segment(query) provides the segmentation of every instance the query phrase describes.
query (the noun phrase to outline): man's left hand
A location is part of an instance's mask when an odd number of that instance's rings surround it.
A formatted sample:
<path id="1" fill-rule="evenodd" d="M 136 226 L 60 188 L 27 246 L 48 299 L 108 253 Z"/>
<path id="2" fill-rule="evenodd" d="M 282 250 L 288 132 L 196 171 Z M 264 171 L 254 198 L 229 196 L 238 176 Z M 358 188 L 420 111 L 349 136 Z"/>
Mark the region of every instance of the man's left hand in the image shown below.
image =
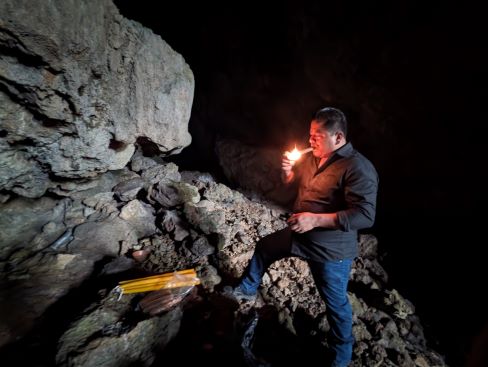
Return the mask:
<path id="1" fill-rule="evenodd" d="M 291 216 L 287 221 L 288 224 L 293 231 L 299 233 L 303 233 L 309 231 L 317 226 L 316 221 L 316 214 L 308 212 L 303 212 L 301 213 L 296 213 Z"/>

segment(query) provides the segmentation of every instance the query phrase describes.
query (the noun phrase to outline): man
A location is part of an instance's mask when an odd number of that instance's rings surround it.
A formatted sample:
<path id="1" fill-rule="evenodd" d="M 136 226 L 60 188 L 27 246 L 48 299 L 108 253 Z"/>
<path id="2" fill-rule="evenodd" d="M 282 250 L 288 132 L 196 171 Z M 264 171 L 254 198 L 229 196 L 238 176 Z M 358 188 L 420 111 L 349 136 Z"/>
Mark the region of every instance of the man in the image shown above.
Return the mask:
<path id="1" fill-rule="evenodd" d="M 352 311 L 347 294 L 347 287 L 352 261 L 358 255 L 357 242 L 357 230 L 370 227 L 374 224 L 378 179 L 378 175 L 370 161 L 352 147 L 351 143 L 347 142 L 347 122 L 343 113 L 338 109 L 327 107 L 318 111 L 310 125 L 310 144 L 314 154 L 303 157 L 297 164 L 284 156 L 282 162 L 282 180 L 287 184 L 297 180 L 299 187 L 293 210 L 293 214 L 288 220 L 289 227 L 261 239 L 258 243 L 254 254 L 239 285 L 230 291 L 232 296 L 240 300 L 253 300 L 265 271 L 275 261 L 288 256 L 298 256 L 307 261 L 320 295 L 327 305 L 327 317 L 331 328 L 329 342 L 333 356 L 332 366 L 337 367 L 347 366 L 351 360 L 354 340 L 352 333 Z"/>

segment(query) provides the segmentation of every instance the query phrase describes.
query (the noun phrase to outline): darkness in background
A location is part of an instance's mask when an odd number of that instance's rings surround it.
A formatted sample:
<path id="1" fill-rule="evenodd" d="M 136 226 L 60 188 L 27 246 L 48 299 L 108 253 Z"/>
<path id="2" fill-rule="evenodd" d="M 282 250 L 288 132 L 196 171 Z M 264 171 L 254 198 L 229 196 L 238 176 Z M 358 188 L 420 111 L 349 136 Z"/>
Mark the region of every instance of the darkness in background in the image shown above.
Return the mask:
<path id="1" fill-rule="evenodd" d="M 483 300 L 486 289 L 483 252 L 486 245 L 484 221 L 487 199 L 483 126 L 486 120 L 481 110 L 486 87 L 484 14 L 481 9 L 468 4 L 441 2 L 378 1 L 360 2 L 263 2 L 243 1 L 221 4 L 206 2 L 173 2 L 163 5 L 148 1 L 117 0 L 116 4 L 124 16 L 140 22 L 161 36 L 169 45 L 183 56 L 193 71 L 196 82 L 195 96 L 189 128 L 194 140 L 176 159 L 182 168 L 218 172 L 218 165 L 212 151 L 213 142 L 218 134 L 237 138 L 244 142 L 281 147 L 299 133 L 296 121 L 307 122 L 315 109 L 330 104 L 343 108 L 351 123 L 351 139 L 356 147 L 376 164 L 381 178 L 377 221 L 372 231 L 379 239 L 392 285 L 415 304 L 430 341 L 438 340 L 440 344 L 431 346 L 446 356 L 450 365 L 462 365 L 474 338 L 487 323 L 487 302 Z M 327 95 L 320 94 L 305 76 L 311 79 L 305 64 L 317 55 L 330 56 L 327 47 L 335 52 L 353 56 L 352 66 L 345 65 L 342 59 L 337 65 L 336 85 L 329 87 Z M 372 84 L 380 85 L 388 93 L 372 94 L 369 103 L 378 105 L 379 111 L 371 115 L 385 117 L 380 123 L 364 118 L 357 105 L 356 90 Z M 249 95 L 250 83 L 257 83 L 256 96 Z M 352 84 L 344 86 L 340 82 L 342 78 Z M 331 66 L 324 61 L 324 70 Z"/>

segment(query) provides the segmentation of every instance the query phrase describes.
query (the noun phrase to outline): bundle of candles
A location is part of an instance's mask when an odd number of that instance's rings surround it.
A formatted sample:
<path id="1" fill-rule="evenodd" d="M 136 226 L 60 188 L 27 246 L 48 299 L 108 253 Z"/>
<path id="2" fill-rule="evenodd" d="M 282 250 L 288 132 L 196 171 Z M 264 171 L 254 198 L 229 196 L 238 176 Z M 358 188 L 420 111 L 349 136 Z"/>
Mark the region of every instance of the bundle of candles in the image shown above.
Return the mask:
<path id="1" fill-rule="evenodd" d="M 120 282 L 119 285 L 115 288 L 115 292 L 119 293 L 119 299 L 124 294 L 150 292 L 138 303 L 142 311 L 151 315 L 156 315 L 169 310 L 174 307 L 184 299 L 194 288 L 194 286 L 200 284 L 200 280 L 193 268 L 184 270 Z"/>
<path id="2" fill-rule="evenodd" d="M 300 159 L 302 155 L 307 153 L 313 150 L 312 146 L 303 150 L 298 150 L 295 145 L 295 148 L 290 152 L 285 152 L 286 157 L 291 161 L 294 162 Z"/>
<path id="3" fill-rule="evenodd" d="M 164 289 L 193 286 L 201 283 L 194 269 L 187 269 L 153 276 L 120 282 L 116 290 L 122 294 L 146 292 Z"/>

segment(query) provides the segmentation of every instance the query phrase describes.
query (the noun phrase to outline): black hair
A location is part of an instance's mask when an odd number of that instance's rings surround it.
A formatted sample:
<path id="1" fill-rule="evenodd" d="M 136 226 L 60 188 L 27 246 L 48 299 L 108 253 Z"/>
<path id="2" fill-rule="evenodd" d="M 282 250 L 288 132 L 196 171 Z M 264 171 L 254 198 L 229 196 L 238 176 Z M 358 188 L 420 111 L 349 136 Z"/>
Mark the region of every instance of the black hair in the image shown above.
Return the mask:
<path id="1" fill-rule="evenodd" d="M 338 109 L 330 107 L 326 107 L 321 109 L 315 114 L 314 121 L 322 125 L 329 133 L 333 134 L 339 131 L 343 132 L 345 138 L 347 135 L 347 121 L 345 116 L 343 112 Z"/>

